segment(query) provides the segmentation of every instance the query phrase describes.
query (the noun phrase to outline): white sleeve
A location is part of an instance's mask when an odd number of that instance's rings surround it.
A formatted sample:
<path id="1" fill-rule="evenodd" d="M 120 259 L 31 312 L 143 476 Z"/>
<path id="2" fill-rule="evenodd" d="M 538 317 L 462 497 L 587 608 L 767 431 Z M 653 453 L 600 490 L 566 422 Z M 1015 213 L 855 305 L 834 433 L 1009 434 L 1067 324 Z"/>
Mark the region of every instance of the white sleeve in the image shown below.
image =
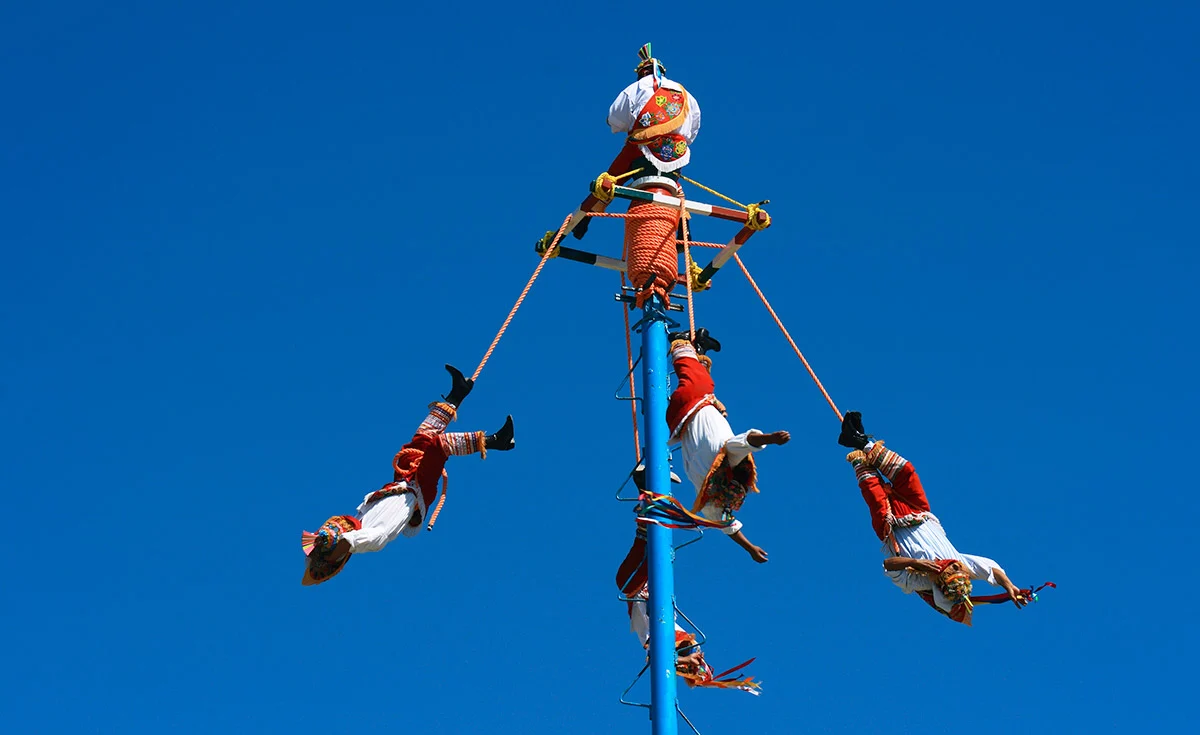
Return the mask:
<path id="1" fill-rule="evenodd" d="M 994 586 L 999 586 L 995 579 L 995 570 L 1005 571 L 995 561 L 988 558 L 974 555 L 964 554 L 960 554 L 961 560 L 968 569 L 973 580 L 983 580 Z"/>
<path id="2" fill-rule="evenodd" d="M 700 508 L 700 515 L 708 520 L 717 521 L 727 520 L 728 518 L 732 518 L 733 523 L 729 526 L 721 529 L 724 534 L 729 535 L 733 535 L 743 528 L 742 522 L 731 515 L 727 518 L 725 515 L 723 507 L 713 502 L 710 502 Z"/>
<path id="3" fill-rule="evenodd" d="M 762 434 L 759 430 L 753 428 L 745 432 L 734 436 L 727 440 L 724 446 L 730 468 L 739 464 L 750 454 L 759 451 L 763 447 L 755 447 L 750 445 L 747 440 L 750 434 Z"/>
<path id="4" fill-rule="evenodd" d="M 613 133 L 627 133 L 632 130 L 634 124 L 636 112 L 633 108 L 634 98 L 637 87 L 636 83 L 626 88 L 619 94 L 610 107 L 607 119 L 608 124 Z"/>
<path id="5" fill-rule="evenodd" d="M 910 572 L 906 570 L 898 570 L 890 571 L 885 569 L 884 571 L 894 584 L 899 587 L 907 594 L 914 592 L 932 591 L 933 587 L 933 581 L 928 575 L 915 573 Z"/>
<path id="6" fill-rule="evenodd" d="M 681 133 L 686 138 L 688 143 L 691 144 L 697 136 L 701 125 L 701 112 L 697 99 L 688 92 L 688 102 L 689 108 L 686 129 Z"/>
<path id="7" fill-rule="evenodd" d="M 638 637 L 644 648 L 648 642 L 649 636 L 649 620 L 647 612 L 647 603 L 643 600 L 635 600 L 630 607 L 630 628 Z"/>

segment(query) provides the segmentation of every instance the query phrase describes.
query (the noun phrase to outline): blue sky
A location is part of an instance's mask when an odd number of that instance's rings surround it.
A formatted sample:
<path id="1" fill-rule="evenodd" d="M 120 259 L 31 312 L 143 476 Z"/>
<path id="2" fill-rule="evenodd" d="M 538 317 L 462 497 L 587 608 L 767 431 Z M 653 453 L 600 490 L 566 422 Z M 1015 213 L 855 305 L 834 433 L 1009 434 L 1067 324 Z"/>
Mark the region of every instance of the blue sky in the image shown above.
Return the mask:
<path id="1" fill-rule="evenodd" d="M 350 717 L 345 727 L 451 733 L 598 733 L 648 731 L 645 713 L 616 703 L 643 660 L 611 581 L 634 529 L 630 509 L 612 498 L 633 461 L 627 404 L 611 399 L 626 364 L 614 274 L 563 261 L 550 262 L 463 408 L 458 427 L 491 430 L 515 415 L 517 451 L 452 461 L 450 499 L 435 531 L 354 560 L 332 584 L 302 589 L 298 535 L 389 479 L 388 461 L 447 383 L 442 363 L 473 369 L 536 263 L 531 243 L 572 209 L 621 144 L 602 121 L 646 40 L 703 105 L 704 121 L 687 174 L 744 202 L 770 198 L 774 225 L 743 250 L 746 262 L 842 409 L 863 411 L 867 428 L 914 461 L 949 535 L 961 550 L 996 558 L 1018 584 L 1059 583 L 1036 607 L 981 609 L 972 630 L 950 624 L 889 584 L 831 413 L 739 272 L 730 268 L 697 300 L 698 320 L 724 342 L 714 376 L 735 428 L 790 429 L 794 441 L 760 456 L 761 488 L 741 513 L 748 535 L 772 554 L 763 567 L 715 534 L 678 554 L 677 601 L 709 636 L 709 659 L 720 668 L 754 656 L 764 696 L 683 690 L 681 705 L 703 732 L 1179 731 L 1195 719 L 1182 695 L 1198 650 L 1187 574 L 1198 502 L 1183 485 L 1195 411 L 1198 148 L 1196 8 L 1186 3 L 914 7 L 882 2 L 835 9 L 781 3 L 648 6 L 435 3 L 413 11 L 389 3 L 45 3 L 0 10 L 0 73 L 8 105 L 0 120 L 4 261 L 0 274 L 0 480 L 9 527 L 0 708 L 12 733 L 294 732 Z M 597 222 L 585 244 L 600 253 L 619 255 L 619 225 Z M 730 227 L 697 221 L 696 237 L 728 240 Z"/>

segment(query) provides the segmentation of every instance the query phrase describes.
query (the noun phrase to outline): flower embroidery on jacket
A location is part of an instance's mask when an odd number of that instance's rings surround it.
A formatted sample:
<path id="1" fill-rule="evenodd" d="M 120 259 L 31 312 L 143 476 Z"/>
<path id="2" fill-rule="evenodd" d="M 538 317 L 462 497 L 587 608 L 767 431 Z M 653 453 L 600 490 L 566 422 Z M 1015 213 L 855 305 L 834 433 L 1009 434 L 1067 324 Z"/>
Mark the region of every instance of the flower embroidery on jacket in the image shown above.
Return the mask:
<path id="1" fill-rule="evenodd" d="M 671 118 L 677 117 L 680 113 L 682 108 L 680 104 L 673 102 L 666 105 L 665 108 L 666 114 Z"/>

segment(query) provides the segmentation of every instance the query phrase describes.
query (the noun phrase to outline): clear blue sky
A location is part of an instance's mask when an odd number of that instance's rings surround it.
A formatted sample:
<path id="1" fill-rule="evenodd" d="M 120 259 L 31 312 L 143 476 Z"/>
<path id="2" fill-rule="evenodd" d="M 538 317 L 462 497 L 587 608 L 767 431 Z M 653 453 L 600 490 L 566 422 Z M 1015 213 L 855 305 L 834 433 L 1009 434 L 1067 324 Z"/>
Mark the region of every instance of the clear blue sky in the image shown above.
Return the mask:
<path id="1" fill-rule="evenodd" d="M 627 405 L 611 399 L 626 364 L 614 274 L 563 261 L 550 262 L 462 410 L 459 427 L 491 430 L 514 414 L 517 451 L 452 461 L 450 498 L 436 531 L 357 559 L 332 584 L 302 589 L 298 536 L 389 479 L 389 459 L 447 383 L 443 362 L 473 369 L 536 262 L 531 243 L 572 209 L 621 143 L 602 123 L 646 40 L 703 105 L 704 123 L 688 174 L 745 202 L 770 198 L 775 224 L 742 252 L 841 408 L 863 410 L 868 429 L 914 460 L 948 533 L 961 550 L 996 558 L 1019 584 L 1060 583 L 1036 607 L 980 609 L 973 630 L 951 624 L 889 584 L 831 413 L 736 268 L 697 301 L 699 321 L 725 342 L 714 373 L 735 428 L 790 429 L 794 441 L 760 456 L 761 488 L 741 513 L 748 535 L 772 554 L 763 567 L 718 535 L 679 552 L 677 600 L 710 636 L 709 658 L 720 667 L 754 656 L 764 696 L 683 690 L 680 702 L 703 732 L 1174 732 L 1196 719 L 1183 695 L 1198 648 L 1190 573 L 1198 505 L 1190 487 L 1195 390 L 1200 14 L 1192 4 L 1065 3 L 994 8 L 873 3 L 837 9 L 699 2 L 671 6 L 433 3 L 408 12 L 391 3 L 9 3 L 0 14 L 2 265 L 0 269 L 0 480 L 7 519 L 0 710 L 10 733 L 161 733 L 351 731 L 542 734 L 648 732 L 645 713 L 616 703 L 643 660 L 611 580 L 634 529 L 629 509 L 612 496 L 633 462 Z M 585 244 L 618 255 L 619 225 L 597 222 Z M 727 240 L 732 229 L 699 221 L 697 237 Z"/>

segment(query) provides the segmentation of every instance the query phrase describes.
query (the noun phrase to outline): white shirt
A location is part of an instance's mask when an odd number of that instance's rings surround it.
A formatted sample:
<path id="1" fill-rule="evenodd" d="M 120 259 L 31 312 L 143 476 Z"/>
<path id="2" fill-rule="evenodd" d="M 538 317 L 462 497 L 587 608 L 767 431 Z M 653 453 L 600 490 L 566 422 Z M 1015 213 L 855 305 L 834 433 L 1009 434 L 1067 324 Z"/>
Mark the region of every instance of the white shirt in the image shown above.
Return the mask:
<path id="1" fill-rule="evenodd" d="M 900 549 L 899 555 L 919 560 L 954 559 L 963 563 L 973 580 L 981 580 L 998 587 L 994 571 L 1003 569 L 994 560 L 984 557 L 961 553 L 952 545 L 939 521 L 931 514 L 929 519 L 919 525 L 894 529 L 894 538 Z M 940 589 L 928 575 L 901 570 L 891 571 L 885 570 L 886 575 L 907 594 L 914 592 L 932 592 L 935 603 L 942 610 L 950 612 L 953 606 L 943 595 Z M 883 551 L 887 558 L 895 555 L 886 543 Z"/>
<path id="2" fill-rule="evenodd" d="M 682 448 L 685 472 L 698 492 L 703 485 L 718 454 L 724 449 L 730 466 L 736 466 L 752 453 L 759 451 L 762 447 L 752 447 L 747 440 L 751 433 L 762 433 L 755 429 L 735 435 L 726 418 L 713 405 L 705 405 L 694 413 L 680 440 Z M 700 514 L 711 520 L 724 520 L 724 508 L 714 503 L 709 503 L 701 508 Z M 742 529 L 742 523 L 735 518 L 733 524 L 722 530 L 729 536 Z"/>
<path id="3" fill-rule="evenodd" d="M 638 637 L 644 648 L 648 644 L 650 631 L 650 622 L 647 609 L 648 599 L 648 589 L 644 586 L 633 601 L 629 611 L 630 615 L 631 629 Z M 676 621 L 674 629 L 678 632 L 686 632 Z"/>
<path id="4" fill-rule="evenodd" d="M 349 542 L 352 553 L 374 552 L 382 550 L 385 546 L 402 534 L 408 537 L 414 537 L 420 533 L 420 524 L 413 526 L 409 523 L 415 511 L 422 510 L 418 489 L 416 493 L 406 493 L 387 496 L 373 502 L 368 502 L 373 493 L 368 494 L 358 509 L 361 520 L 361 529 L 347 532 L 342 535 Z"/>
<path id="5" fill-rule="evenodd" d="M 629 133 L 633 128 L 638 116 L 642 109 L 655 93 L 654 80 L 653 75 L 647 75 L 626 87 L 617 97 L 610 107 L 607 121 L 613 133 Z M 675 132 L 685 138 L 690 146 L 699 132 L 701 121 L 700 107 L 695 97 L 688 91 L 688 105 L 687 112 L 681 125 Z M 690 148 L 684 156 L 670 164 L 665 164 L 654 157 L 645 146 L 639 146 L 644 157 L 663 171 L 674 170 L 687 164 L 690 159 Z M 664 77 L 660 81 L 661 87 L 677 91 L 685 91 L 682 85 Z"/>

